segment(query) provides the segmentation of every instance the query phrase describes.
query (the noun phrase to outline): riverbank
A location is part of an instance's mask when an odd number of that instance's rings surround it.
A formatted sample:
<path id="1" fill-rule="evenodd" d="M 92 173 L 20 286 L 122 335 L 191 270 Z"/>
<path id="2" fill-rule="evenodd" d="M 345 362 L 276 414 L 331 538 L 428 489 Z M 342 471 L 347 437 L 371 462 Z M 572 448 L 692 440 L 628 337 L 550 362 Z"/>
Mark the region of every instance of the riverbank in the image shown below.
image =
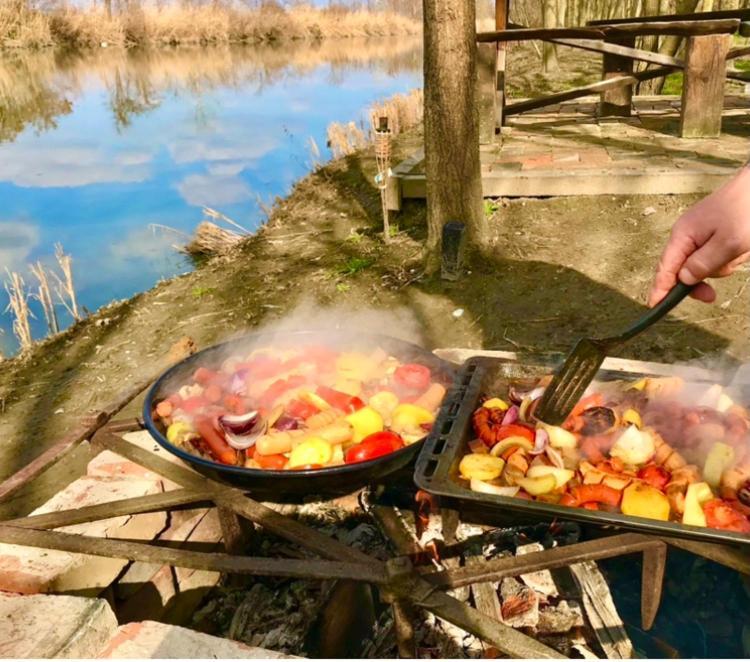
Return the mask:
<path id="1" fill-rule="evenodd" d="M 128 3 L 128 8 L 113 14 L 102 8 L 78 8 L 65 6 L 43 11 L 31 8 L 26 0 L 9 0 L 0 5 L 0 48 L 42 48 L 52 46 L 71 48 L 183 45 L 251 44 L 335 38 L 403 36 L 417 34 L 421 31 L 421 21 L 388 11 L 354 11 L 339 7 L 318 8 L 300 4 L 287 10 L 271 2 L 258 9 L 239 9 L 219 3 L 197 6 L 171 4 L 142 6 L 138 3 Z"/>
<path id="2" fill-rule="evenodd" d="M 179 338 L 188 334 L 201 348 L 236 334 L 281 322 L 297 310 L 296 319 L 311 324 L 325 312 L 343 326 L 361 324 L 364 310 L 370 330 L 418 334 L 424 346 L 465 346 L 540 352 L 566 350 L 581 334 L 613 332 L 642 312 L 654 264 L 672 221 L 696 196 L 577 197 L 502 201 L 487 207 L 496 241 L 493 257 L 469 256 L 466 274 L 457 284 L 422 275 L 420 257 L 425 231 L 425 206 L 409 202 L 398 217 L 399 231 L 388 247 L 381 242 L 379 193 L 372 183 L 376 168 L 371 154 L 361 152 L 332 162 L 299 181 L 289 196 L 274 207 L 269 222 L 230 255 L 208 261 L 193 272 L 167 281 L 129 300 L 113 303 L 61 334 L 37 345 L 28 357 L 5 360 L 0 375 L 0 464 L 2 476 L 11 474 L 58 439 L 88 410 L 105 405 L 129 384 L 148 376 L 156 360 Z M 718 283 L 719 300 L 714 307 L 688 301 L 657 330 L 636 339 L 621 353 L 646 360 L 706 362 L 719 355 L 731 361 L 749 360 L 750 304 L 743 295 L 750 273 L 743 271 Z M 85 458 L 74 454 L 69 463 L 54 470 L 33 495 L 20 494 L 0 511 L 30 510 L 62 479 L 73 476 Z M 400 137 L 393 158 L 401 158 L 415 149 L 422 138 L 414 132 Z"/>

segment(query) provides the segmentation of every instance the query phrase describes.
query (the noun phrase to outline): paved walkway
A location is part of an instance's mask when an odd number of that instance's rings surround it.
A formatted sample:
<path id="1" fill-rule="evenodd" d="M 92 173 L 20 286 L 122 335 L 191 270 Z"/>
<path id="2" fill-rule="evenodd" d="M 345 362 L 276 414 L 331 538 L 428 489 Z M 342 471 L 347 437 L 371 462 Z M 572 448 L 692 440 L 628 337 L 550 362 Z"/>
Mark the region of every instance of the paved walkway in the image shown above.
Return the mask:
<path id="1" fill-rule="evenodd" d="M 495 144 L 481 146 L 483 188 L 486 197 L 545 196 L 592 194 L 656 194 L 706 192 L 712 190 L 750 157 L 750 96 L 726 97 L 722 136 L 714 139 L 682 139 L 678 137 L 680 98 L 676 97 L 637 97 L 632 118 L 597 118 L 598 96 L 548 107 L 540 111 L 511 117 Z M 424 165 L 423 151 L 395 168 L 394 173 L 399 177 L 402 197 L 424 197 Z"/>

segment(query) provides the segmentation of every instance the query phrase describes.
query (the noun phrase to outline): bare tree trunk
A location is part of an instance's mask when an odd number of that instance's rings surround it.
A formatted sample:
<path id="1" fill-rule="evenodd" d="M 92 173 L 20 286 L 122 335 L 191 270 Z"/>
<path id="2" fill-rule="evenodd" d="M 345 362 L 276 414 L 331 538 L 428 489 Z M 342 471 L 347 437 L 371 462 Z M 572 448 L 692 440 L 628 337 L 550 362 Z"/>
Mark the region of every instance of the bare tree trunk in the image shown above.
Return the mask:
<path id="1" fill-rule="evenodd" d="M 559 70 L 559 63 L 558 63 L 556 46 L 548 42 L 543 42 L 543 70 L 545 73 Z M 557 22 L 556 0 L 542 0 L 543 4 L 542 8 L 543 24 L 545 28 L 555 27 Z"/>
<path id="2" fill-rule="evenodd" d="M 440 262 L 442 228 L 447 221 L 456 220 L 466 224 L 470 241 L 477 245 L 483 244 L 487 234 L 483 210 L 479 150 L 479 119 L 476 98 L 476 60 L 475 3 L 451 0 L 424 0 L 424 136 L 428 234 L 426 252 L 428 270 L 435 271 Z"/>
<path id="3" fill-rule="evenodd" d="M 683 37 L 670 35 L 662 38 L 660 41 L 658 52 L 666 55 L 675 56 L 682 45 Z M 656 95 L 660 94 L 664 86 L 665 78 L 659 78 L 641 83 L 639 87 L 639 94 L 652 94 Z M 701 0 L 677 0 L 676 5 L 676 13 L 692 13 L 696 11 Z M 658 11 L 661 13 L 667 13 L 668 9 L 664 6 L 669 4 L 663 0 Z"/>

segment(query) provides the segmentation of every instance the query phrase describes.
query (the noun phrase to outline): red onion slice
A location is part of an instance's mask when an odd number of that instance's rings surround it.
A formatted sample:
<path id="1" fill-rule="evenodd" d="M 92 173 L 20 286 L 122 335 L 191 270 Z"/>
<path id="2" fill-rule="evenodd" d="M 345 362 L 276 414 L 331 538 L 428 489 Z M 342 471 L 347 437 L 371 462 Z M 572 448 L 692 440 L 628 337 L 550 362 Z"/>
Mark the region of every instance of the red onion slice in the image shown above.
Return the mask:
<path id="1" fill-rule="evenodd" d="M 225 415 L 218 417 L 218 423 L 224 434 L 228 444 L 237 450 L 245 450 L 253 446 L 257 440 L 266 430 L 266 422 L 262 419 L 257 411 L 253 411 L 242 415 Z"/>
<path id="2" fill-rule="evenodd" d="M 249 372 L 247 369 L 240 369 L 232 377 L 230 384 L 230 393 L 243 396 L 246 395 L 246 378 Z"/>
<path id="3" fill-rule="evenodd" d="M 535 444 L 533 449 L 528 452 L 532 455 L 538 455 L 545 451 L 549 444 L 549 436 L 546 430 L 541 428 L 536 430 L 535 437 Z"/>
<path id="4" fill-rule="evenodd" d="M 507 425 L 515 423 L 519 418 L 519 407 L 514 404 L 508 408 L 501 422 L 501 425 Z"/>
<path id="5" fill-rule="evenodd" d="M 273 425 L 274 429 L 281 431 L 295 430 L 299 428 L 299 422 L 297 419 L 287 415 L 281 415 Z"/>
<path id="6" fill-rule="evenodd" d="M 245 414 L 237 415 L 226 414 L 218 417 L 219 425 L 226 431 L 238 435 L 243 435 L 252 431 L 258 421 L 259 415 L 258 411 L 250 411 Z"/>

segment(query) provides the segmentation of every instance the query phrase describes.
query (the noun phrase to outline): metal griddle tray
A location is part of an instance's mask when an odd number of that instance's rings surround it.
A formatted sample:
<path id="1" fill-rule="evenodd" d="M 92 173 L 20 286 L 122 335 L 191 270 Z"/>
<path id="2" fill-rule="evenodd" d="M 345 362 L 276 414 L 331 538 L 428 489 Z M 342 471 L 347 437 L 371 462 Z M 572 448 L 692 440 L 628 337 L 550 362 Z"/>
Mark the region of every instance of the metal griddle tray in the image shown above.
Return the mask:
<path id="1" fill-rule="evenodd" d="M 476 357 L 470 359 L 463 365 L 442 405 L 431 434 L 427 439 L 416 464 L 414 479 L 419 488 L 441 497 L 463 512 L 470 512 L 484 520 L 506 521 L 510 516 L 528 521 L 574 520 L 602 527 L 631 530 L 651 534 L 684 538 L 707 542 L 750 546 L 750 535 L 623 515 L 474 492 L 459 475 L 458 466 L 461 458 L 468 452 L 468 443 L 474 436 L 471 422 L 472 414 L 478 406 L 481 394 L 503 396 L 510 382 L 517 379 L 541 377 L 555 369 L 554 363 L 539 360 L 529 363 L 508 359 Z M 636 379 L 646 376 L 666 376 L 662 373 L 624 370 L 601 370 L 596 381 L 610 381 L 614 379 Z M 702 377 L 690 380 L 714 383 L 707 372 L 699 371 Z M 745 384 L 742 389 L 745 397 L 750 391 Z"/>

